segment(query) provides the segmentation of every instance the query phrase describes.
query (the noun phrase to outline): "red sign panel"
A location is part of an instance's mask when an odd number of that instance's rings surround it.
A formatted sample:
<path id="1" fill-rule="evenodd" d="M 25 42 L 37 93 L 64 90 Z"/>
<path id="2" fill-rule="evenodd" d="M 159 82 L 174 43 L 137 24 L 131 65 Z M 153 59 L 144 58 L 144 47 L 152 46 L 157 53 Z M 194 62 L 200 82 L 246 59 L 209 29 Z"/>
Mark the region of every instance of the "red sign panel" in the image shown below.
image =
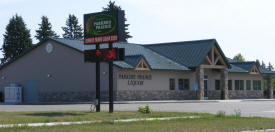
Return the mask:
<path id="1" fill-rule="evenodd" d="M 94 44 L 101 43 L 114 42 L 118 41 L 118 35 L 107 35 L 109 36 L 105 36 L 93 37 L 85 38 L 84 40 L 84 44 L 92 44 L 90 43 Z"/>

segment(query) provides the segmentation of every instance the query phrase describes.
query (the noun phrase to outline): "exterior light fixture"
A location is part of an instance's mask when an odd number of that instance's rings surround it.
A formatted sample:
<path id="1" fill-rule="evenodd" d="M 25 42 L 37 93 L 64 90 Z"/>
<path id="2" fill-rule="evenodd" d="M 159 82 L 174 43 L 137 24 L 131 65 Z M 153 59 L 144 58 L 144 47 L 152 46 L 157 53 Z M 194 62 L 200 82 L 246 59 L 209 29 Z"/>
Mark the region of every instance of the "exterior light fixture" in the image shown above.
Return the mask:
<path id="1" fill-rule="evenodd" d="M 104 75 L 106 75 L 108 73 L 104 71 L 104 72 L 101 73 Z"/>
<path id="2" fill-rule="evenodd" d="M 53 76 L 51 74 L 47 74 L 47 78 L 49 78 Z"/>

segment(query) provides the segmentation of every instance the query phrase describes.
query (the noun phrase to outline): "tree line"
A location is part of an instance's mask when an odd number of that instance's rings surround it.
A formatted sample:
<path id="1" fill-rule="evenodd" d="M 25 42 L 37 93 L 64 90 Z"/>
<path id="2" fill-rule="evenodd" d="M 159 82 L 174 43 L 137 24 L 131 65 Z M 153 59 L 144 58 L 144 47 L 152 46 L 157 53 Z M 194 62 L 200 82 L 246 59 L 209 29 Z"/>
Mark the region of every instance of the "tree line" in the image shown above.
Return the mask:
<path id="1" fill-rule="evenodd" d="M 29 28 L 28 30 L 22 17 L 17 14 L 16 15 L 12 17 L 6 27 L 6 31 L 3 35 L 4 39 L 3 44 L 1 50 L 3 53 L 4 58 L 1 61 L 2 64 L 7 62 L 12 59 L 22 54 L 28 49 L 34 46 L 31 37 Z M 68 18 L 66 20 L 66 25 L 63 27 L 61 27 L 64 32 L 62 35 L 63 38 L 78 39 L 82 39 L 83 37 L 83 29 L 81 24 L 79 24 L 78 19 L 74 14 L 69 14 Z M 46 16 L 42 16 L 41 18 L 41 22 L 39 25 L 38 23 L 39 27 L 36 31 L 35 29 L 36 33 L 35 38 L 40 42 L 45 40 L 49 37 L 60 37 L 56 32 L 52 30 L 52 25 L 49 20 L 50 19 Z M 115 1 L 110 1 L 107 5 L 107 7 L 103 7 L 101 11 L 113 11 L 122 10 L 121 7 L 115 4 Z M 129 24 L 125 24 L 125 41 L 127 42 L 128 39 L 132 37 L 128 31 L 128 28 Z M 125 21 L 127 21 L 126 19 L 125 17 Z"/>
<path id="2" fill-rule="evenodd" d="M 262 67 L 260 68 L 266 69 L 270 71 L 274 71 L 274 69 L 273 65 L 269 62 L 267 66 L 263 60 L 262 60 L 261 64 L 259 59 L 256 59 L 256 65 Z M 233 57 L 234 62 L 235 61 L 240 62 L 245 62 L 245 59 L 241 53 L 238 54 Z"/>

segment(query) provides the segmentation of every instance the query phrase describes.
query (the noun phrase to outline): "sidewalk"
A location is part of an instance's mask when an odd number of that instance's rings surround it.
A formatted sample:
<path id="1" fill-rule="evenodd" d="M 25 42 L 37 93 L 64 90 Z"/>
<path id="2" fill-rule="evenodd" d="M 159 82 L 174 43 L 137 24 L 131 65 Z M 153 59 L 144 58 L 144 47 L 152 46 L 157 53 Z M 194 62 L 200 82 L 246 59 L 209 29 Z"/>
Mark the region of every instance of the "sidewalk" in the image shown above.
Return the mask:
<path id="1" fill-rule="evenodd" d="M 229 100 L 161 100 L 143 101 L 114 101 L 114 104 L 140 104 L 157 103 L 216 103 L 233 102 L 241 102 L 258 101 L 275 101 L 275 99 L 231 99 Z M 25 103 L 15 104 L 18 105 L 50 105 L 67 104 L 90 104 L 93 102 L 42 102 L 38 103 Z M 14 105 L 14 103 L 6 103 L 0 102 L 0 105 Z M 110 102 L 104 101 L 102 101 L 101 104 L 107 104 Z"/>
<path id="2" fill-rule="evenodd" d="M 228 102 L 240 102 L 257 101 L 275 101 L 275 99 L 232 99 L 228 100 L 167 100 L 151 101 L 116 101 L 113 103 L 118 104 L 136 104 L 153 103 L 211 103 L 215 102 L 217 103 Z M 104 103 L 109 103 L 107 102 L 101 102 Z"/>

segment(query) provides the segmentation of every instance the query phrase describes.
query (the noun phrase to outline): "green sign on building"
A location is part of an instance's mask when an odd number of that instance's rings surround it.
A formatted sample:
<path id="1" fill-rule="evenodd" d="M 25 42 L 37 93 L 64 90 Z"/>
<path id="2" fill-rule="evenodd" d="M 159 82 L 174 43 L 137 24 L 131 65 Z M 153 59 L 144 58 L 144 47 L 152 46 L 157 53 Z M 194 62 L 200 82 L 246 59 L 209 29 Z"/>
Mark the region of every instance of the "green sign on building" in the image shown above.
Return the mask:
<path id="1" fill-rule="evenodd" d="M 84 44 L 95 44 L 111 42 L 123 41 L 125 39 L 124 34 L 125 29 L 124 20 L 124 11 L 120 10 L 112 12 L 103 12 L 87 14 L 84 15 Z"/>

